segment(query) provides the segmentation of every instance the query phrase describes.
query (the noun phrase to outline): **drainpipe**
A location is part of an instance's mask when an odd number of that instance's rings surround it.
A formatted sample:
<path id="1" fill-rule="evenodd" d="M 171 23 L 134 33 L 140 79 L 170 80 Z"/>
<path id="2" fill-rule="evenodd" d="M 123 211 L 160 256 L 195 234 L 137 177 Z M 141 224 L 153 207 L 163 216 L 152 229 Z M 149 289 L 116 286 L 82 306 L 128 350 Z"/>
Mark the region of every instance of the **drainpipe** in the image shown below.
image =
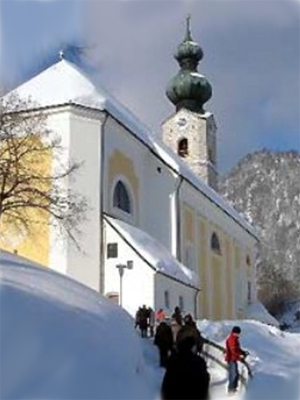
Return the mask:
<path id="1" fill-rule="evenodd" d="M 105 111 L 105 116 L 102 124 L 100 130 L 100 147 L 101 145 L 100 152 L 100 231 L 101 235 L 100 242 L 100 254 L 99 277 L 99 290 L 100 294 L 104 295 L 105 289 L 104 278 L 105 280 L 105 256 L 104 241 L 105 229 L 104 218 L 103 214 L 104 208 L 103 201 L 104 203 L 104 181 L 105 173 L 104 175 L 105 159 L 104 157 L 105 153 L 105 126 L 108 119 L 108 115 Z"/>
<path id="2" fill-rule="evenodd" d="M 194 313 L 195 319 L 198 319 L 198 317 L 197 313 L 198 309 L 197 305 L 198 303 L 197 298 L 200 291 L 200 289 L 197 289 L 195 294 L 194 303 Z"/>

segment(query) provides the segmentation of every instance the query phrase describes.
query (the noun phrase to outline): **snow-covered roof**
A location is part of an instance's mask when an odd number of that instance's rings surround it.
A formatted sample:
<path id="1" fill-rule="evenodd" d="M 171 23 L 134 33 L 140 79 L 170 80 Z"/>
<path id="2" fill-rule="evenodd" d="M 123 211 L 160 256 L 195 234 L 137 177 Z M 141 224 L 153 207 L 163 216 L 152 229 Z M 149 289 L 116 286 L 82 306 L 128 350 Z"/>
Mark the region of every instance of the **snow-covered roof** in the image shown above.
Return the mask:
<path id="1" fill-rule="evenodd" d="M 197 274 L 186 267 L 170 254 L 170 252 L 160 243 L 150 235 L 138 228 L 128 224 L 123 221 L 106 216 L 105 218 L 108 222 L 132 247 L 136 252 L 140 255 L 158 272 L 173 278 L 197 289 L 199 284 L 199 279 Z"/>
<path id="2" fill-rule="evenodd" d="M 111 96 L 81 69 L 74 64 L 64 59 L 63 59 L 18 87 L 12 92 L 25 99 L 30 98 L 40 106 L 45 107 L 71 104 L 83 106 L 103 111 L 105 110 L 125 126 L 140 140 L 145 144 L 161 159 L 177 173 L 182 176 L 207 197 L 216 204 L 228 214 L 244 228 L 255 237 L 258 238 L 256 230 L 232 207 L 226 202 L 224 198 L 203 182 L 189 167 L 184 161 L 160 140 L 129 110 L 123 105 Z"/>
<path id="3" fill-rule="evenodd" d="M 15 94 L 24 99 L 31 99 L 38 107 L 46 107 L 72 104 L 86 107 L 102 111 L 106 110 L 114 117 L 122 123 L 149 145 L 152 144 L 148 137 L 149 135 L 148 128 L 143 125 L 125 106 L 120 103 L 96 82 L 96 77 L 89 76 L 81 69 L 73 63 L 63 59 L 56 63 L 24 83 L 11 92 L 6 95 L 7 97 L 11 94 Z"/>

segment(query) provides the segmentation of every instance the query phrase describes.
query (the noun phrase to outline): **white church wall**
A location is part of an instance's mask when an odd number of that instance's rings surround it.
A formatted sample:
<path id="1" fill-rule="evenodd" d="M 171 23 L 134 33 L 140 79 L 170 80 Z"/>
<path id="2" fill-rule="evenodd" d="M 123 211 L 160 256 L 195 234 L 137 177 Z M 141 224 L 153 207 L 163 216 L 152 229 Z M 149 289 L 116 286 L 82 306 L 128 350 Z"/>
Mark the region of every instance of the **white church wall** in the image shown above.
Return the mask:
<path id="1" fill-rule="evenodd" d="M 68 275 L 92 288 L 93 289 L 99 291 L 100 283 L 100 243 L 101 239 L 100 220 L 100 188 L 101 164 L 100 160 L 101 148 L 101 113 L 87 113 L 83 110 L 73 109 L 70 115 L 70 149 L 69 153 L 71 161 L 82 163 L 75 176 L 74 180 L 70 181 L 70 186 L 74 192 L 78 193 L 86 199 L 88 207 L 85 220 L 80 227 L 81 231 L 79 237 L 81 250 L 79 252 L 69 239 L 68 250 Z"/>
<path id="2" fill-rule="evenodd" d="M 160 274 L 155 274 L 155 309 L 163 308 L 165 311 L 167 316 L 170 317 L 173 313 L 176 306 L 180 307 L 184 314 L 191 313 L 194 317 L 196 314 L 196 299 L 197 291 L 193 288 L 182 284 L 164 275 Z"/>
<path id="3" fill-rule="evenodd" d="M 154 155 L 149 151 L 144 158 L 143 174 L 144 180 L 142 199 L 141 228 L 155 238 L 162 244 L 176 257 L 176 250 L 172 245 L 172 234 L 175 233 L 176 227 L 173 218 L 175 210 L 172 210 L 172 199 L 175 188 L 176 180 L 170 168 L 163 163 Z"/>
<path id="4" fill-rule="evenodd" d="M 70 135 L 70 113 L 64 109 L 58 111 L 54 111 L 48 114 L 47 120 L 47 124 L 53 136 L 59 136 L 61 140 L 61 145 L 62 149 L 60 155 L 59 160 L 54 157 L 52 161 L 52 170 L 55 170 L 60 164 L 67 165 L 69 157 Z M 66 237 L 62 235 L 53 218 L 50 218 L 50 238 L 49 261 L 48 267 L 66 275 L 68 262 L 67 255 L 67 241 Z M 66 191 L 68 184 L 68 177 L 61 184 L 61 189 Z"/>
<path id="5" fill-rule="evenodd" d="M 122 306 L 134 317 L 138 308 L 144 304 L 153 308 L 154 308 L 154 279 L 155 271 L 144 261 L 138 255 L 122 238 L 109 224 L 105 223 L 105 296 L 114 293 L 120 294 L 120 276 L 116 265 L 121 264 L 126 264 L 128 260 L 133 262 L 133 269 L 124 269 L 124 274 L 122 280 Z M 107 258 L 107 243 L 117 243 L 118 247 L 118 258 Z"/>

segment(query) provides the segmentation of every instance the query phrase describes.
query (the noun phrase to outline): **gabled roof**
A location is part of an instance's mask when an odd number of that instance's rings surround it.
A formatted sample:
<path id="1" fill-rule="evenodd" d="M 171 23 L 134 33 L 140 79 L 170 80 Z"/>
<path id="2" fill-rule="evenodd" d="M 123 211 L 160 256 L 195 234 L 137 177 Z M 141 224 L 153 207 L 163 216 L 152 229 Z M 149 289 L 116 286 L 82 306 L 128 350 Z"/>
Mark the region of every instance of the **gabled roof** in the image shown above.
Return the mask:
<path id="1" fill-rule="evenodd" d="M 184 161 L 152 133 L 132 112 L 106 92 L 103 88 L 93 82 L 92 78 L 81 69 L 74 64 L 64 59 L 63 59 L 18 87 L 12 92 L 25 99 L 30 98 L 41 107 L 46 107 L 70 104 L 82 106 L 102 111 L 106 111 L 122 124 L 149 148 L 152 152 L 175 172 L 184 178 L 230 216 L 253 236 L 258 239 L 257 231 L 232 207 L 226 202 L 224 198 L 201 180 L 189 167 Z M 211 113 L 207 113 L 207 117 Z"/>
<path id="2" fill-rule="evenodd" d="M 13 91 L 23 98 L 30 97 L 41 107 L 65 104 L 68 103 L 78 103 L 89 107 L 98 108 L 102 110 L 105 108 L 105 96 L 97 90 L 91 81 L 73 64 L 63 59 L 59 62 L 51 66 L 18 87 Z"/>
<path id="3" fill-rule="evenodd" d="M 24 99 L 30 99 L 38 107 L 45 107 L 65 105 L 70 104 L 82 106 L 102 111 L 106 111 L 123 124 L 143 140 L 147 145 L 151 144 L 148 128 L 141 123 L 127 108 L 106 92 L 106 90 L 97 83 L 93 83 L 93 78 L 88 75 L 81 69 L 73 63 L 63 59 L 51 66 L 18 87 L 6 96 L 10 94 L 15 94 Z"/>

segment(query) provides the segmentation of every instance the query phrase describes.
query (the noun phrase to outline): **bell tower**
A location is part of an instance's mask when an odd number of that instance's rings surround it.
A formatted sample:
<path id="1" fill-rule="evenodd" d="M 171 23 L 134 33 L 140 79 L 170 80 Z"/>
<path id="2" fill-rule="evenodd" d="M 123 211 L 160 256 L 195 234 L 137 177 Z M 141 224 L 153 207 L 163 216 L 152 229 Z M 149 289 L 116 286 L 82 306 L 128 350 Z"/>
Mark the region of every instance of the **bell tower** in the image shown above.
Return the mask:
<path id="1" fill-rule="evenodd" d="M 205 111 L 203 105 L 212 97 L 212 87 L 206 78 L 198 72 L 197 67 L 199 62 L 203 57 L 203 52 L 200 46 L 192 39 L 190 29 L 190 16 L 188 16 L 186 23 L 186 34 L 182 43 L 180 43 L 174 56 L 179 63 L 180 69 L 176 76 L 167 84 L 166 94 L 169 100 L 175 105 L 176 109 L 175 113 L 166 120 L 162 125 L 163 135 L 163 141 L 188 164 L 191 169 L 205 182 L 210 186 L 216 190 L 218 177 L 217 170 L 216 125 L 212 113 Z"/>

